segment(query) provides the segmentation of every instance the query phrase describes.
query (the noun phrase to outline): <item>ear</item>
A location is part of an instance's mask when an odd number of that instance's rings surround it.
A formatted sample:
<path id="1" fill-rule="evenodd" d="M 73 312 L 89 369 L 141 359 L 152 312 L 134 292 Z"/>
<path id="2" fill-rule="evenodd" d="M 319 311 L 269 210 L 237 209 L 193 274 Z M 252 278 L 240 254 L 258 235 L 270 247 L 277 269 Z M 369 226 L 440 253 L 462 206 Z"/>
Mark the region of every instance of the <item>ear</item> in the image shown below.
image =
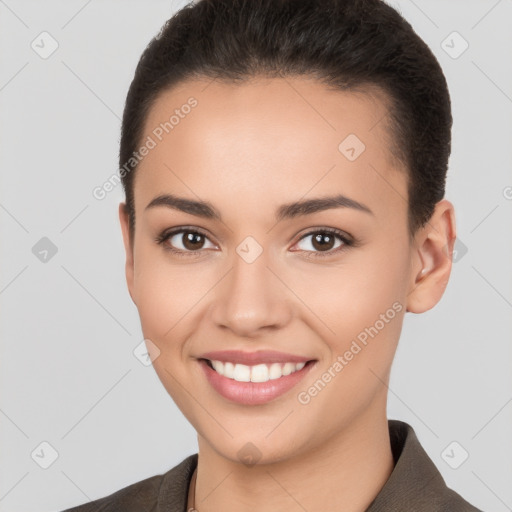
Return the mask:
<path id="1" fill-rule="evenodd" d="M 133 290 L 134 270 L 134 261 L 132 244 L 130 239 L 129 224 L 129 215 L 125 203 L 119 203 L 119 216 L 121 227 L 126 256 L 125 271 L 128 289 L 133 302 L 135 303 Z"/>
<path id="2" fill-rule="evenodd" d="M 421 313 L 430 309 L 438 303 L 444 293 L 450 276 L 452 265 L 452 253 L 456 237 L 455 216 L 453 204 L 446 200 L 442 200 L 436 204 L 433 215 L 426 225 L 419 229 L 415 236 L 413 269 L 410 288 L 407 299 L 406 311 L 414 313 Z"/>

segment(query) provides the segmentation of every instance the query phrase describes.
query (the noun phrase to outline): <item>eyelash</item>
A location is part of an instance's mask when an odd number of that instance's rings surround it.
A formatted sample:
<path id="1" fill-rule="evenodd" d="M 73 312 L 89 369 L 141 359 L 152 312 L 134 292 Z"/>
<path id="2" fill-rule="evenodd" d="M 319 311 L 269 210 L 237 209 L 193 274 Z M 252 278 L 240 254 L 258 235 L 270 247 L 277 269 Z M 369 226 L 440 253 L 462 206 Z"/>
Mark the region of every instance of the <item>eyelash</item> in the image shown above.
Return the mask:
<path id="1" fill-rule="evenodd" d="M 306 258 L 319 258 L 331 256 L 340 253 L 350 247 L 358 246 L 356 241 L 348 237 L 347 234 L 340 230 L 326 227 L 309 231 L 301 237 L 297 243 L 309 236 L 321 233 L 322 234 L 326 233 L 335 235 L 344 243 L 335 249 L 327 251 L 303 251 L 299 250 L 293 252 L 301 252 L 310 253 L 314 256 L 306 256 Z M 184 251 L 173 247 L 169 245 L 164 245 L 165 242 L 173 236 L 180 233 L 191 233 L 200 235 L 208 238 L 207 234 L 194 228 L 182 227 L 163 232 L 155 238 L 155 242 L 164 247 L 164 249 L 180 257 L 198 257 L 203 250 L 191 251 Z"/>

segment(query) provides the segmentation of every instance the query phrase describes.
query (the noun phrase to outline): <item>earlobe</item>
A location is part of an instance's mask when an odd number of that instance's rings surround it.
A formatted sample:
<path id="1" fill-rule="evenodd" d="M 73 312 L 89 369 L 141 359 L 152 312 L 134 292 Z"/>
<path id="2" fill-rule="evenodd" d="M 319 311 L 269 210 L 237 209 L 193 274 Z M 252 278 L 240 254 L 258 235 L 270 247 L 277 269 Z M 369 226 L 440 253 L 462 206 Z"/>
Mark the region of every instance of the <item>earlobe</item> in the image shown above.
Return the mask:
<path id="1" fill-rule="evenodd" d="M 453 205 L 448 200 L 443 200 L 437 203 L 434 213 L 428 223 L 418 231 L 416 236 L 415 263 L 411 277 L 411 285 L 407 300 L 407 311 L 414 313 L 421 313 L 430 309 L 438 303 L 444 293 L 450 276 L 452 265 L 452 253 L 456 235 L 455 218 Z"/>
<path id="2" fill-rule="evenodd" d="M 125 203 L 119 203 L 119 217 L 126 257 L 125 272 L 128 289 L 133 302 L 136 303 L 133 292 L 134 270 L 134 261 L 132 244 L 130 239 L 129 216 Z"/>

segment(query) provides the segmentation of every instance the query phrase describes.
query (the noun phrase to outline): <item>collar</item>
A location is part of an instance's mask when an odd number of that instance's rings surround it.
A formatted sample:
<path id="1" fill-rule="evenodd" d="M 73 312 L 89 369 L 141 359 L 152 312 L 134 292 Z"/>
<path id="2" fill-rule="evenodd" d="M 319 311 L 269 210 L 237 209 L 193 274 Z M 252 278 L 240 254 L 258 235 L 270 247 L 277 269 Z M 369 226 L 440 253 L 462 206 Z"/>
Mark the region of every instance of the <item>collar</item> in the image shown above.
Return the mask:
<path id="1" fill-rule="evenodd" d="M 421 445 L 413 428 L 407 423 L 397 420 L 388 420 L 391 447 L 396 466 L 387 481 L 366 512 L 427 512 L 440 511 L 461 512 L 482 512 L 466 501 L 454 491 L 447 487 L 440 473 Z M 186 511 L 189 485 L 198 461 L 198 453 L 189 456 L 165 474 L 161 484 L 156 512 L 182 512 Z"/>
<path id="2" fill-rule="evenodd" d="M 447 487 L 441 474 L 421 445 L 413 428 L 407 423 L 397 420 L 388 420 L 391 447 L 395 463 L 394 469 L 383 487 L 369 507 L 366 512 L 407 512 L 411 511 L 420 512 L 444 511 L 457 512 L 481 512 L 466 501 L 454 491 Z"/>

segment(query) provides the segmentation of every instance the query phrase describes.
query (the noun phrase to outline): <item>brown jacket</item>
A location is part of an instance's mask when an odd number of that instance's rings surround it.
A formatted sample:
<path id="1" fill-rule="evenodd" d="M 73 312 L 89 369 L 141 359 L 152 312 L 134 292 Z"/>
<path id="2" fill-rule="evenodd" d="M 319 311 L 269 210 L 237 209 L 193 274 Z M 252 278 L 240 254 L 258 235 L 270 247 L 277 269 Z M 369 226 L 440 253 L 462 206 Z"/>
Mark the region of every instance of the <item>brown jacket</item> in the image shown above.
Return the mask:
<path id="1" fill-rule="evenodd" d="M 388 480 L 366 512 L 481 512 L 454 491 L 447 487 L 440 473 L 420 444 L 412 427 L 404 422 L 396 420 L 388 420 L 392 450 L 395 461 L 395 467 Z M 198 453 L 188 457 L 164 474 L 151 477 L 128 486 L 106 497 L 67 510 L 62 512 L 186 512 L 188 490 L 192 475 L 197 464 Z"/>

